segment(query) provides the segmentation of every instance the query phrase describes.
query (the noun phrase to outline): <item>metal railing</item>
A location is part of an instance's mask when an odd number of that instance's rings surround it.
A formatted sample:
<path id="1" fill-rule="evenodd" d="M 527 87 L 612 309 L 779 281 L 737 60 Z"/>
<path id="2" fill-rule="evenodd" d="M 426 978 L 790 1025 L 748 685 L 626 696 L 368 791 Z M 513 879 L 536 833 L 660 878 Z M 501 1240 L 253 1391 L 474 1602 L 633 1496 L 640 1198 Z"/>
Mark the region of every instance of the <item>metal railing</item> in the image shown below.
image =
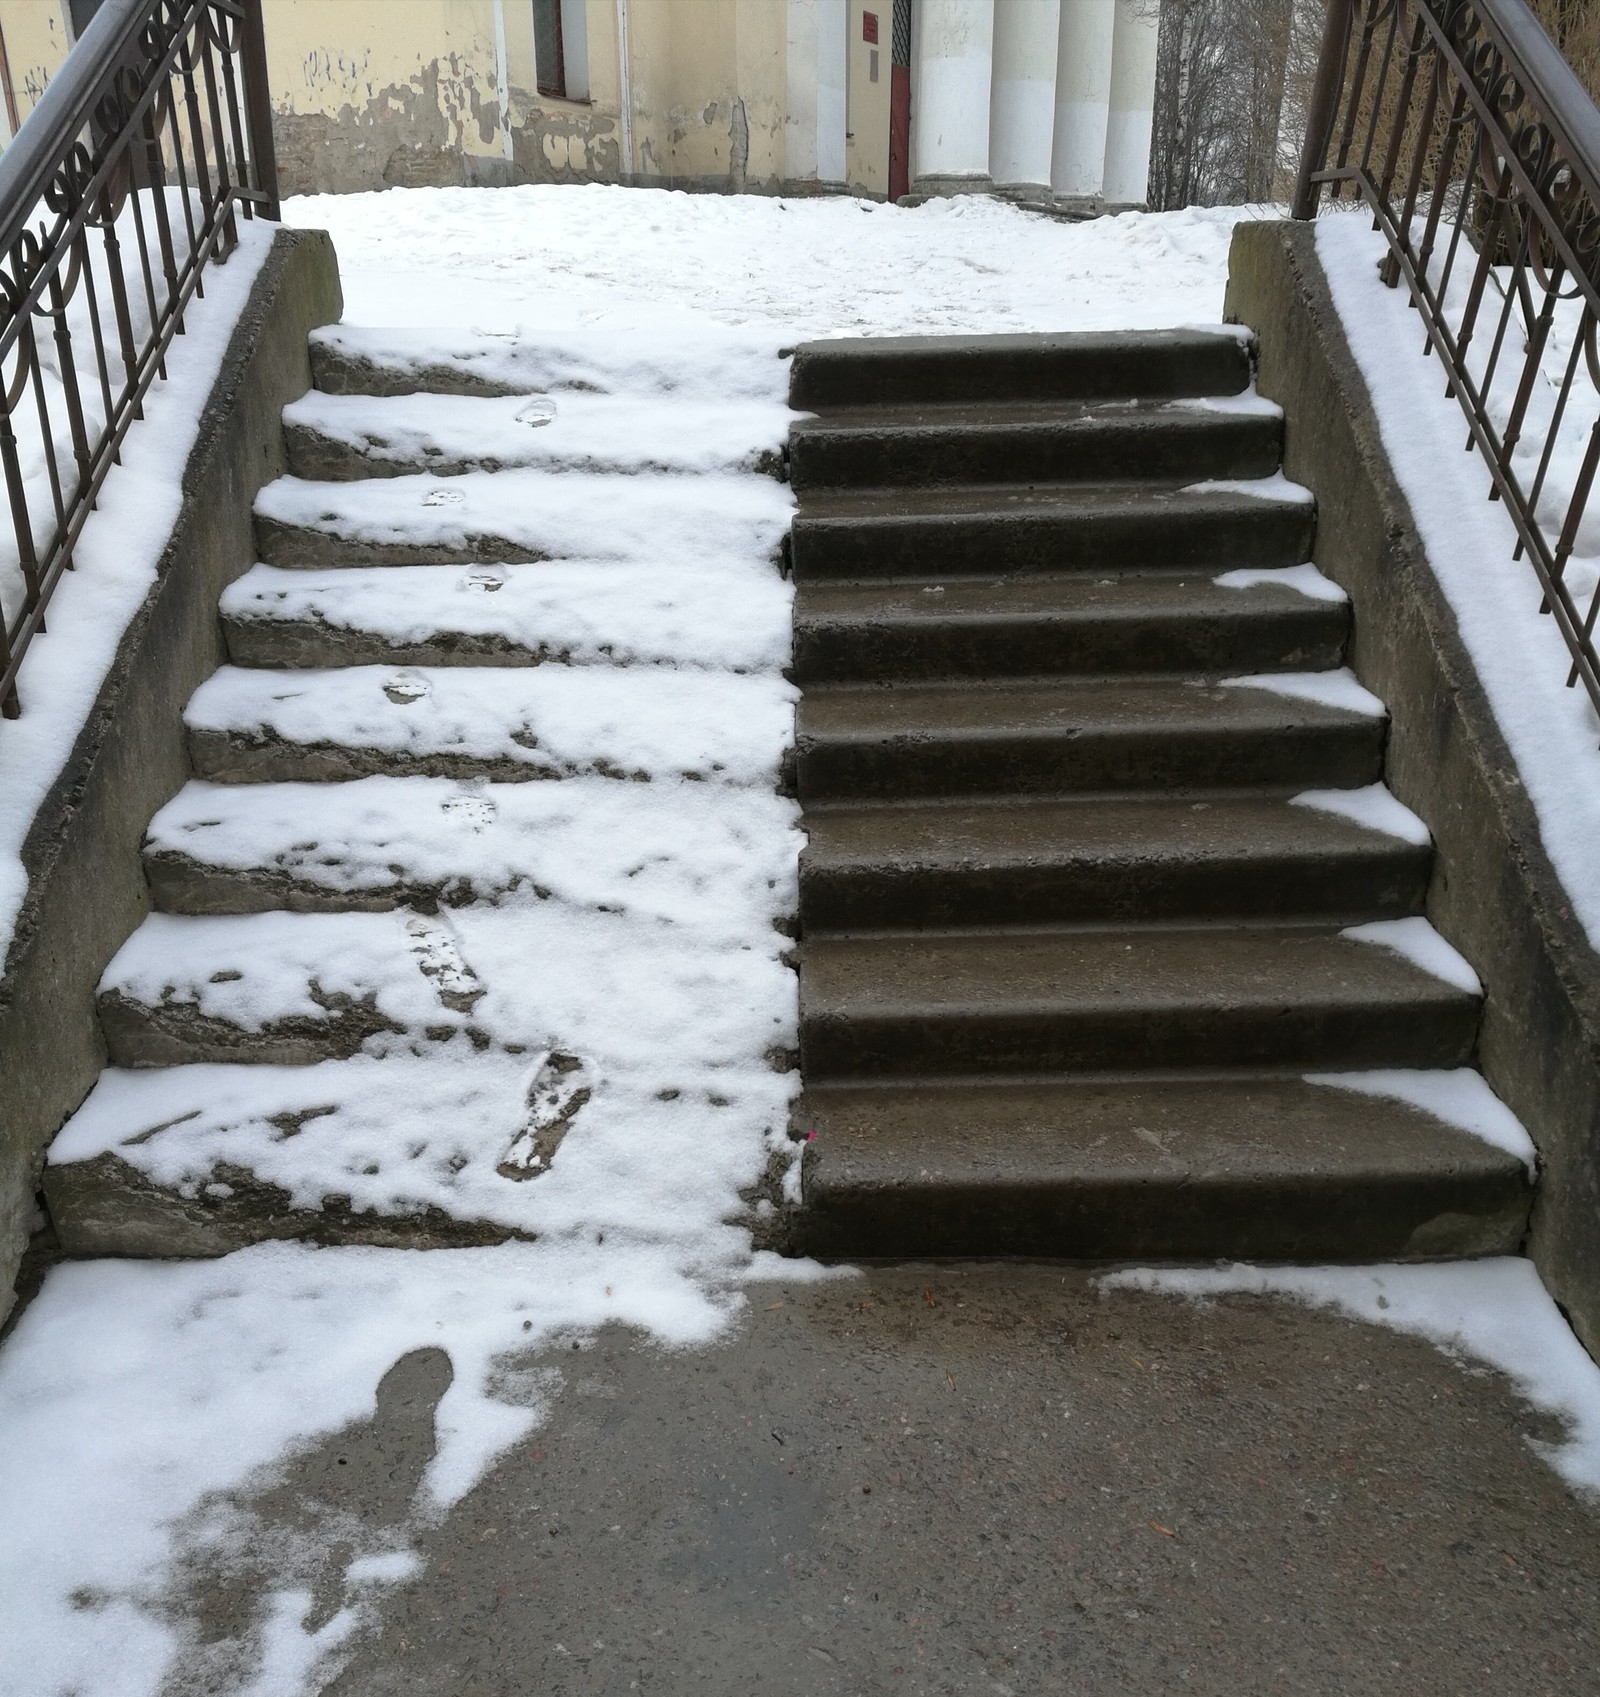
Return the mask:
<path id="1" fill-rule="evenodd" d="M 1330 0 L 1293 212 L 1295 218 L 1315 217 L 1322 188 L 1365 201 L 1389 246 L 1382 276 L 1393 287 L 1403 276 L 1423 323 L 1426 349 L 1436 351 L 1491 475 L 1489 498 L 1503 500 L 1518 537 L 1514 557 L 1527 556 L 1570 655 L 1569 687 L 1580 680 L 1600 711 L 1600 666 L 1594 640 L 1600 601 L 1600 524 L 1585 524 L 1600 455 L 1600 111 L 1523 0 Z"/>
<path id="2" fill-rule="evenodd" d="M 15 718 L 22 709 L 17 676 L 32 640 L 44 631 L 47 608 L 110 469 L 164 362 L 209 262 L 225 260 L 238 241 L 237 217 L 279 216 L 260 0 L 107 0 L 0 159 L 0 460 L 13 540 L 8 548 L 0 520 L 0 712 Z"/>

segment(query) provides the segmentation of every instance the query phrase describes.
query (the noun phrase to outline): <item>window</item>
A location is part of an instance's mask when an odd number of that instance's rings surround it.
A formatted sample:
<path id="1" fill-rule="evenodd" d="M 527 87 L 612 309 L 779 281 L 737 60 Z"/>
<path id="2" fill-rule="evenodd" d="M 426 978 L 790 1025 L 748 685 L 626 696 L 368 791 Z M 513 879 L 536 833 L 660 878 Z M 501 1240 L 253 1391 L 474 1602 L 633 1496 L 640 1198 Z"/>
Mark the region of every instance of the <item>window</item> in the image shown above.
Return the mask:
<path id="1" fill-rule="evenodd" d="M 586 0 L 532 0 L 536 86 L 539 93 L 548 97 L 582 102 L 589 99 L 587 49 Z"/>
<path id="2" fill-rule="evenodd" d="M 533 0 L 536 80 L 538 93 L 557 98 L 567 98 L 567 89 L 561 0 Z"/>

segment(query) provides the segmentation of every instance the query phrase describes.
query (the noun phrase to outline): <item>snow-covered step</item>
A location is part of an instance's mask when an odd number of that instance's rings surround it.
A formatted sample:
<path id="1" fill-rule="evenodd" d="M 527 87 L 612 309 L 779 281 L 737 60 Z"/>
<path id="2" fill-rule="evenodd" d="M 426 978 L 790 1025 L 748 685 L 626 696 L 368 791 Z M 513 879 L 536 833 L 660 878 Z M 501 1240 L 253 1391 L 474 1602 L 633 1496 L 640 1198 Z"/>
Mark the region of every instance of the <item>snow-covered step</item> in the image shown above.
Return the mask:
<path id="1" fill-rule="evenodd" d="M 601 776 L 640 782 L 685 779 L 773 788 L 792 735 L 794 690 L 779 677 L 660 667 L 593 666 L 440 668 L 369 666 L 293 672 L 223 667 L 199 688 L 184 711 L 194 766 L 200 777 L 226 781 L 333 780 L 383 773 L 521 780 Z"/>
<path id="2" fill-rule="evenodd" d="M 545 562 L 534 565 L 287 569 L 258 565 L 226 588 L 220 605 L 230 656 L 240 665 L 260 667 L 320 667 L 387 663 L 425 666 L 574 664 L 647 665 L 680 664 L 727 671 L 777 673 L 790 657 L 792 588 L 769 567 L 686 560 L 645 565 Z"/>
<path id="3" fill-rule="evenodd" d="M 313 330 L 308 341 L 313 379 L 318 390 L 344 395 L 399 395 L 419 393 L 522 397 L 536 393 L 624 394 L 642 401 L 658 397 L 670 401 L 784 401 L 789 380 L 782 335 L 762 326 L 714 325 L 687 318 L 667 337 L 657 328 L 636 331 L 616 326 L 566 326 L 555 332 L 524 331 L 505 333 L 449 326 L 367 326 L 343 323 Z M 1248 380 L 1248 361 L 1236 361 L 1244 373 L 1236 387 Z"/>
<path id="4" fill-rule="evenodd" d="M 766 931 L 795 914 L 798 835 L 796 804 L 768 791 L 682 780 L 637 784 L 587 777 L 556 783 L 499 784 L 428 777 L 373 777 L 333 784 L 186 785 L 152 820 L 145 845 L 145 867 L 158 908 L 179 913 L 254 913 L 277 908 L 321 912 L 549 900 L 592 912 L 625 912 L 724 935 Z"/>
<path id="5" fill-rule="evenodd" d="M 533 901 L 516 907 L 424 914 L 401 912 L 314 914 L 280 912 L 206 917 L 152 914 L 111 962 L 100 985 L 100 1009 L 114 1065 L 145 1066 L 211 1061 L 301 1064 L 353 1054 L 524 1052 L 551 1046 L 580 1053 L 609 1073 L 645 1070 L 669 1052 L 676 1067 L 711 1068 L 785 1063 L 794 1043 L 793 978 L 781 959 L 785 941 L 769 927 L 756 944 L 732 945 L 724 932 L 662 926 L 647 914 L 580 912 L 558 903 Z"/>
<path id="6" fill-rule="evenodd" d="M 140 1071 L 107 1070 L 56 1140 L 43 1179 L 53 1224 L 70 1255 L 215 1255 L 268 1237 L 428 1248 L 521 1237 L 616 1233 L 649 1242 L 676 1208 L 699 1208 L 707 1185 L 726 1195 L 752 1183 L 766 1143 L 781 1145 L 794 1081 L 764 1066 L 614 1074 L 560 1050 L 538 1049 L 519 1055 L 500 1052 L 350 1058 L 306 1067 L 200 1065 Z"/>
<path id="7" fill-rule="evenodd" d="M 420 394 L 385 397 L 322 394 L 315 390 L 284 408 L 283 421 L 290 471 L 307 479 L 388 478 L 417 472 L 440 475 L 530 467 L 625 474 L 754 472 L 774 477 L 782 470 L 785 438 L 792 414 L 780 400 L 701 400 L 574 393 L 496 397 Z"/>
<path id="8" fill-rule="evenodd" d="M 340 483 L 282 477 L 261 489 L 255 504 L 256 539 L 263 561 L 280 566 L 364 566 L 525 562 L 582 559 L 646 564 L 685 559 L 716 559 L 747 564 L 777 561 L 793 503 L 786 487 L 761 475 L 725 473 L 691 477 L 649 472 L 622 478 L 587 472 L 524 469 L 454 476 L 412 475 Z"/>

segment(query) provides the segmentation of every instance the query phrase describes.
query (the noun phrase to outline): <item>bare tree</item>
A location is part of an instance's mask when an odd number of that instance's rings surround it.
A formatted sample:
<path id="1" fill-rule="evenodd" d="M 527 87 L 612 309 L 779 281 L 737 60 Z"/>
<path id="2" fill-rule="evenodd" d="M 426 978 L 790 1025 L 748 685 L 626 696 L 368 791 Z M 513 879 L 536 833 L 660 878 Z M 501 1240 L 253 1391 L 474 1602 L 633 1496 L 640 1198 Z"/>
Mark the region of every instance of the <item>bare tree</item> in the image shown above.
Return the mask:
<path id="1" fill-rule="evenodd" d="M 1167 208 L 1271 198 L 1279 175 L 1281 115 L 1297 0 L 1168 0 L 1163 9 L 1158 51 L 1150 197 L 1152 206 Z"/>

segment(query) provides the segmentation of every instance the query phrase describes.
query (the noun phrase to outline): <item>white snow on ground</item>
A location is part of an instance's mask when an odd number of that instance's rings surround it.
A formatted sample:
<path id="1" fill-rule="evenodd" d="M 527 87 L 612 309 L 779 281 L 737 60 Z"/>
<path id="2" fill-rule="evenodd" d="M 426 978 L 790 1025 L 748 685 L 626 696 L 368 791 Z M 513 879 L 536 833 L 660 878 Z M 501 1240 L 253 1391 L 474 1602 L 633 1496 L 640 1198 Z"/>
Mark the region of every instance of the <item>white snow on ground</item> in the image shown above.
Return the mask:
<path id="1" fill-rule="evenodd" d="M 207 270 L 205 299 L 193 302 L 186 316 L 186 334 L 174 340 L 167 361 L 167 379 L 156 383 L 123 447 L 121 466 L 110 475 L 76 545 L 73 571 L 63 575 L 49 605 L 48 631 L 31 643 L 18 684 L 24 712 L 18 719 L 0 723 L 0 961 L 9 950 L 27 884 L 20 853 L 42 802 L 69 757 L 129 623 L 155 582 L 155 568 L 180 510 L 182 473 L 237 318 L 270 248 L 273 227 L 260 222 L 240 223 L 240 246 L 224 266 Z M 50 505 L 37 473 L 32 481 L 45 509 Z M 55 419 L 66 417 L 58 392 L 51 402 Z M 40 337 L 41 356 L 50 359 L 51 338 Z M 70 439 L 61 458 L 71 465 Z"/>
<path id="2" fill-rule="evenodd" d="M 1347 337 L 1373 401 L 1383 443 L 1420 534 L 1538 818 L 1543 844 L 1594 947 L 1600 945 L 1600 722 L 1582 689 L 1566 689 L 1570 658 L 1552 619 L 1538 612 L 1542 592 L 1530 564 L 1512 559 L 1516 536 L 1502 505 L 1488 501 L 1489 475 L 1479 454 L 1462 452 L 1467 429 L 1458 401 L 1446 395 L 1443 367 L 1423 351 L 1422 327 L 1404 288 L 1386 289 L 1375 273 L 1385 245 L 1364 216 L 1326 216 L 1317 225 L 1317 248 Z M 1556 521 L 1573 484 L 1597 403 L 1580 372 L 1570 415 L 1560 462 L 1552 466 L 1541 514 Z M 1537 455 L 1572 344 L 1560 321 L 1545 360 L 1546 385 L 1536 385 L 1522 448 Z M 1600 544 L 1600 501 L 1592 501 L 1568 577 L 1575 594 L 1584 599 L 1593 592 Z M 1518 463 L 1526 488 L 1537 468 Z M 1521 339 L 1512 350 L 1521 368 Z"/>
<path id="3" fill-rule="evenodd" d="M 1212 1269 L 1135 1269 L 1110 1275 L 1099 1281 L 1102 1291 L 1143 1290 L 1205 1301 L 1235 1294 L 1279 1296 L 1422 1337 L 1460 1361 L 1485 1363 L 1504 1374 L 1533 1407 L 1557 1415 L 1569 1424 L 1565 1440 L 1551 1444 L 1528 1439 L 1533 1448 L 1577 1490 L 1600 1493 L 1600 1370 L 1573 1334 L 1529 1260 L 1508 1257 L 1456 1263 L 1294 1268 L 1238 1265 Z"/>

